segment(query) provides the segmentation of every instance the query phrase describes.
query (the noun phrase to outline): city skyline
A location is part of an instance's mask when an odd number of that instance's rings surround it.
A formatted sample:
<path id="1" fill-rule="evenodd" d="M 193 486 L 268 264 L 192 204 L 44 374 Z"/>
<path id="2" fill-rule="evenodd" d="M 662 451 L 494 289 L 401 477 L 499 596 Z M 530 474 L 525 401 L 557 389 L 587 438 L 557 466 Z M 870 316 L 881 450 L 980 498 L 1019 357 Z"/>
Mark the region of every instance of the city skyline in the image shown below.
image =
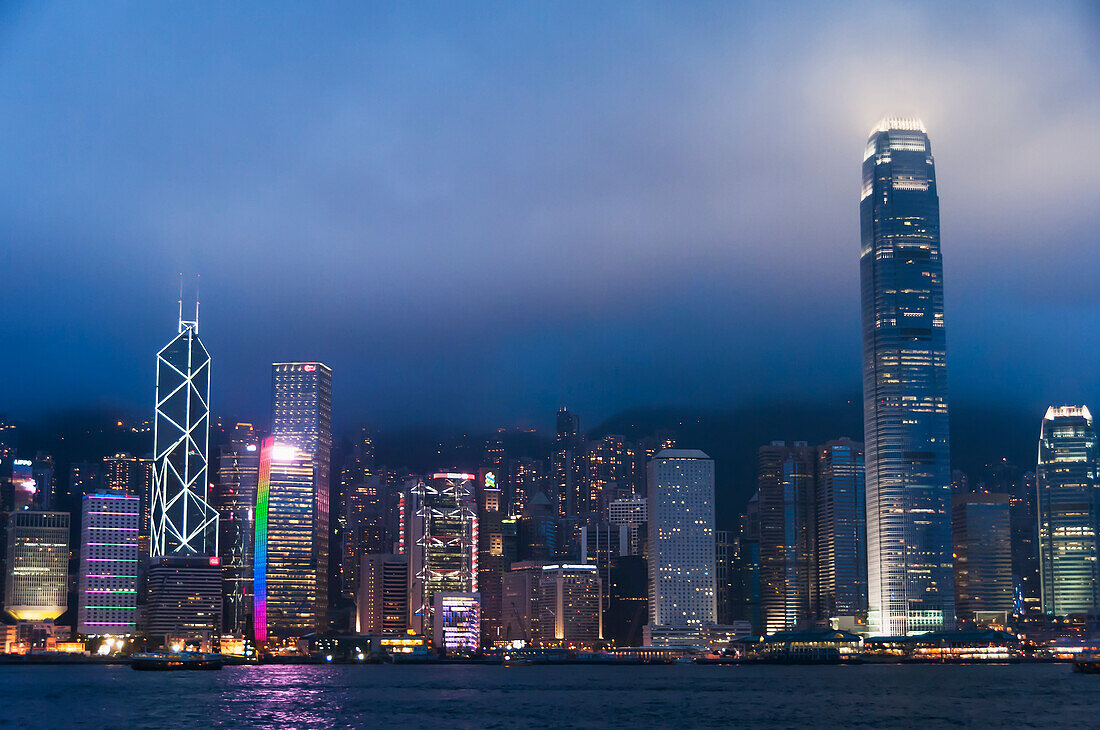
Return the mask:
<path id="1" fill-rule="evenodd" d="M 858 233 L 845 205 L 860 183 L 852 163 L 867 127 L 884 113 L 920 115 L 934 132 L 943 180 L 948 310 L 959 302 L 950 330 L 953 399 L 988 404 L 1012 400 L 1038 412 L 1051 402 L 1094 402 L 1095 381 L 1068 363 L 1099 354 L 1086 272 L 1094 268 L 1096 144 L 1077 145 L 1052 174 L 1048 155 L 1063 138 L 1091 139 L 1088 121 L 1099 97 L 1090 9 L 1064 4 L 1039 17 L 932 6 L 877 5 L 835 15 L 808 4 L 793 26 L 769 10 L 705 5 L 673 13 L 660 6 L 533 14 L 529 5 L 499 16 L 492 32 L 454 8 L 434 14 L 408 8 L 347 24 L 340 13 L 278 16 L 259 23 L 223 8 L 218 25 L 175 23 L 156 51 L 144 43 L 151 18 L 140 12 L 66 13 L 28 6 L 10 11 L 13 42 L 0 72 L 0 88 L 28 102 L 0 112 L 0 130 L 23 143 L 8 151 L 13 171 L 0 222 L 13 242 L 4 259 L 12 284 L 0 293 L 0 306 L 24 316 L 0 324 L 0 335 L 20 345 L 0 366 L 0 396 L 10 417 L 26 419 L 85 404 L 133 409 L 148 400 L 145 353 L 167 325 L 177 272 L 202 273 L 206 344 L 219 355 L 213 386 L 222 413 L 263 413 L 267 386 L 256 373 L 272 361 L 304 357 L 324 360 L 340 373 L 338 427 L 364 416 L 395 427 L 441 423 L 472 428 L 541 421 L 563 403 L 586 419 L 646 404 L 732 407 L 749 400 L 830 399 L 858 392 L 856 301 L 847 253 Z M 61 68 L 90 83 L 67 98 L 71 80 L 40 58 L 44 33 L 63 45 Z M 902 37 L 864 37 L 865 23 L 914 28 Z M 181 67 L 179 59 L 210 41 L 220 50 L 204 62 Z M 220 38 L 248 22 L 250 43 L 221 45 Z M 91 113 L 105 95 L 117 103 L 105 120 Z M 117 38 L 109 54 L 93 40 L 100 29 Z M 454 89 L 441 90 L 436 79 L 453 70 Z M 44 224 L 34 210 L 64 210 Z M 222 78 L 218 59 L 242 71 Z M 982 42 L 958 42 L 980 26 Z M 378 68 L 394 69 L 393 81 L 376 79 Z M 1083 294 L 1071 301 L 1057 295 L 1064 287 Z M 784 61 L 768 69 L 771 46 Z M 90 134 L 104 146 L 77 145 Z"/>

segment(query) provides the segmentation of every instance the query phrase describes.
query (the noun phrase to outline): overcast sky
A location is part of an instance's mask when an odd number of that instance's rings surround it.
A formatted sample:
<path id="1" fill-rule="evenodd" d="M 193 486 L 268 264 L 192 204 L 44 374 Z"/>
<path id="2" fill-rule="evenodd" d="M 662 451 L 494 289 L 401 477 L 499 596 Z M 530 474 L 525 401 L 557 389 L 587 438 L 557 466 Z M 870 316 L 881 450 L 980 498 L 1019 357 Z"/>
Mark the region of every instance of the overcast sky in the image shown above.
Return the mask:
<path id="1" fill-rule="evenodd" d="M 941 201 L 950 387 L 954 398 L 1040 409 L 1047 401 L 1094 401 L 1100 355 L 1100 16 L 1092 4 L 846 3 L 845 8 L 793 3 L 508 3 L 3 4 L 0 15 L 0 252 L 0 412 L 29 419 L 44 411 L 92 405 L 151 410 L 155 352 L 175 334 L 178 272 L 201 273 L 201 332 L 214 361 L 213 408 L 227 417 L 267 417 L 271 361 L 320 359 L 333 366 L 336 420 L 377 426 L 551 424 L 553 410 L 566 403 L 591 423 L 620 409 L 655 404 L 723 408 L 750 400 L 839 398 L 860 389 L 858 214 L 862 152 L 870 128 L 884 113 L 922 116 L 933 142 Z"/>

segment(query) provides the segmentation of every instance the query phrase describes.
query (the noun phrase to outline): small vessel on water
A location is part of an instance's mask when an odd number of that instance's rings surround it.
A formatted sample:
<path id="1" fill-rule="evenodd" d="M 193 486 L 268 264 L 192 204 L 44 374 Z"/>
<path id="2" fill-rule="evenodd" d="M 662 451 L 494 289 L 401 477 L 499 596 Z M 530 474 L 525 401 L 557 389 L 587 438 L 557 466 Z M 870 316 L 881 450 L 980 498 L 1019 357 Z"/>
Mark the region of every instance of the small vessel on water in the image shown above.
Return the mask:
<path id="1" fill-rule="evenodd" d="M 1073 664 L 1073 671 L 1079 673 L 1100 673 L 1100 651 L 1084 651 L 1074 657 Z"/>
<path id="2" fill-rule="evenodd" d="M 157 671 L 184 670 L 221 670 L 224 665 L 224 658 L 219 654 L 196 652 L 180 652 L 158 651 L 154 652 L 136 653 L 132 656 L 131 667 L 136 670 Z"/>

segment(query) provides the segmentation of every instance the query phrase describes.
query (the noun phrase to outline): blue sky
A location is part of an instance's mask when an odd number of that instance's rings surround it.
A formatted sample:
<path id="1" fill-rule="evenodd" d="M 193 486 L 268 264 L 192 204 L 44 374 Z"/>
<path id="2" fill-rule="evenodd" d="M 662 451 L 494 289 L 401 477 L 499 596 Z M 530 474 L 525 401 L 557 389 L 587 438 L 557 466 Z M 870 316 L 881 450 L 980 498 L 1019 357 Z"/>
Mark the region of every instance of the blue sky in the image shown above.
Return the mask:
<path id="1" fill-rule="evenodd" d="M 859 391 L 858 214 L 860 161 L 868 129 L 885 113 L 920 115 L 932 136 L 941 199 L 950 378 L 954 398 L 1039 409 L 1048 401 L 1093 401 L 1100 350 L 1100 206 L 1100 15 L 1088 4 L 831 4 L 505 2 L 492 4 L 8 3 L 0 12 L 0 267 L 1 411 L 18 418 L 91 405 L 140 410 L 152 399 L 154 354 L 175 332 L 177 272 L 201 273 L 202 333 L 214 360 L 214 409 L 229 417 L 265 417 L 272 360 L 322 359 L 334 367 L 337 421 L 398 426 L 441 423 L 477 427 L 520 422 L 546 426 L 562 402 L 592 422 L 623 408 L 656 404 L 721 408 L 752 400 L 841 398 Z"/>

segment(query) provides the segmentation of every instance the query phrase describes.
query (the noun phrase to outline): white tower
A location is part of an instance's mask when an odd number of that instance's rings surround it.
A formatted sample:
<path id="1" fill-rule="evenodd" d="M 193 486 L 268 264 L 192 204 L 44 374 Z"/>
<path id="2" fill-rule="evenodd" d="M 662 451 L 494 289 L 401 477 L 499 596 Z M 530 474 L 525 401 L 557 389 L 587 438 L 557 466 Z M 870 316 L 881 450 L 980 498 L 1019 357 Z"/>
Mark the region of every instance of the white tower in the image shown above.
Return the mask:
<path id="1" fill-rule="evenodd" d="M 208 469 L 210 358 L 198 335 L 198 300 L 195 306 L 195 320 L 186 322 L 182 317 L 182 283 L 178 336 L 158 353 L 154 437 L 154 470 L 151 501 L 150 553 L 152 557 L 171 556 L 218 556 L 218 515 L 208 499 Z"/>

